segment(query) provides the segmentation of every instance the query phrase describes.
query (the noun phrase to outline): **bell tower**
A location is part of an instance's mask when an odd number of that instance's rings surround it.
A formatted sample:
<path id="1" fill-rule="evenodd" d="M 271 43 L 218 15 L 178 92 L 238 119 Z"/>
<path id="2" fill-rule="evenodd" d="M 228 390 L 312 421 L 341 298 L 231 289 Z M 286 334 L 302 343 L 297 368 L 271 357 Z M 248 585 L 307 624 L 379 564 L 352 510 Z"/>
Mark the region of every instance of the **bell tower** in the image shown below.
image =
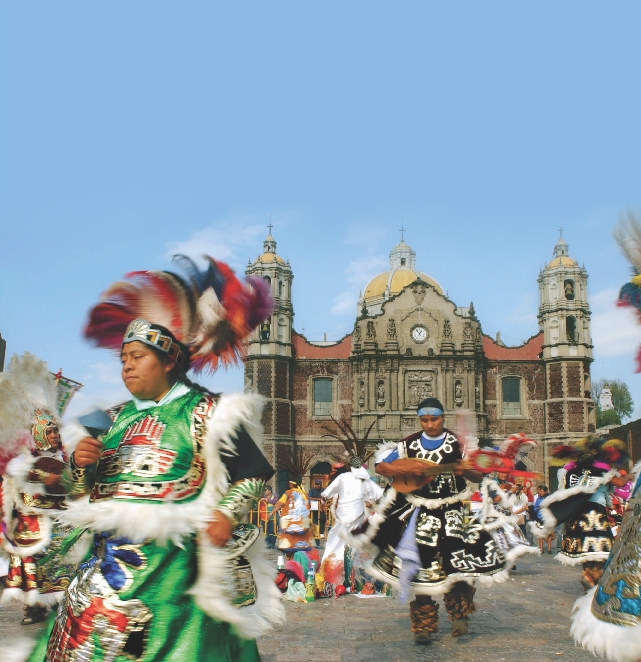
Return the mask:
<path id="1" fill-rule="evenodd" d="M 249 336 L 247 356 L 245 360 L 245 388 L 259 393 L 268 399 L 262 418 L 265 436 L 264 452 L 267 458 L 274 464 L 276 443 L 293 441 L 292 430 L 291 377 L 293 356 L 292 345 L 293 310 L 292 301 L 292 288 L 293 274 L 289 263 L 277 254 L 275 240 L 271 232 L 273 226 L 269 224 L 269 233 L 264 242 L 264 252 L 253 261 L 249 261 L 245 271 L 246 276 L 259 276 L 269 284 L 275 304 L 274 312 Z"/>
<path id="2" fill-rule="evenodd" d="M 541 357 L 546 367 L 545 440 L 563 440 L 569 441 L 583 437 L 586 433 L 595 429 L 594 403 L 591 398 L 590 364 L 593 360 L 590 327 L 590 313 L 587 291 L 588 274 L 585 269 L 569 256 L 569 247 L 563 238 L 561 230 L 561 236 L 554 248 L 553 258 L 540 273 L 538 278 L 540 302 L 538 316 L 540 328 L 544 335 Z"/>

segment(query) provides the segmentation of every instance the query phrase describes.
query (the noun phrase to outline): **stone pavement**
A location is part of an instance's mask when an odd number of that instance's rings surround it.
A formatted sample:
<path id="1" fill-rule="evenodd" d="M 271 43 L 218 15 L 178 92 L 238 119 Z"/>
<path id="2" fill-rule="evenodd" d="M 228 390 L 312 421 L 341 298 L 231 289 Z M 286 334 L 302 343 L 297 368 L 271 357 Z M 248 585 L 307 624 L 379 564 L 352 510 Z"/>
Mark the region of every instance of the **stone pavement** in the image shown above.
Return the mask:
<path id="1" fill-rule="evenodd" d="M 470 634 L 456 640 L 449 635 L 449 623 L 441 602 L 440 630 L 429 647 L 415 647 L 410 629 L 408 605 L 401 605 L 396 598 L 358 598 L 354 596 L 344 596 L 337 599 L 322 599 L 310 604 L 286 604 L 288 623 L 260 639 L 259 644 L 263 662 L 413 662 L 417 661 L 462 662 L 508 661 L 531 662 L 596 662 L 596 658 L 574 646 L 569 633 L 569 617 L 574 600 L 582 594 L 579 584 L 580 569 L 561 566 L 552 555 L 520 559 L 510 581 L 490 588 L 478 588 L 476 596 L 477 612 L 472 621 Z M 20 627 L 21 609 L 16 606 L 0 606 L 0 638 L 38 633 L 42 626 Z"/>

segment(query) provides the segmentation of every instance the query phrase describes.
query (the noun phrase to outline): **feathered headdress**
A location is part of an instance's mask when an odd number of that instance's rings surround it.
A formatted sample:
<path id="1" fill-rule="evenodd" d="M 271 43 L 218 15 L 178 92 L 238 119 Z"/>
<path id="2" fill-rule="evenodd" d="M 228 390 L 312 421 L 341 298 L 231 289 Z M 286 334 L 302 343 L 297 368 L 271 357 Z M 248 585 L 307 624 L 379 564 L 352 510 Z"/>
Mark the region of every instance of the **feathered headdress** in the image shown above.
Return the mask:
<path id="1" fill-rule="evenodd" d="M 573 446 L 563 445 L 553 448 L 551 452 L 552 457 L 550 461 L 550 466 L 563 466 L 569 462 L 573 462 L 578 465 L 590 465 L 596 462 L 601 462 L 615 468 L 628 467 L 630 462 L 630 458 L 627 446 L 623 441 L 616 439 L 607 439 L 603 437 L 598 437 L 594 435 L 580 440 Z"/>
<path id="2" fill-rule="evenodd" d="M 22 356 L 15 355 L 11 358 L 7 370 L 0 373 L 0 476 L 4 471 L 7 463 L 22 452 L 38 449 L 47 451 L 50 447 L 46 435 L 47 428 L 57 424 L 55 417 L 57 396 L 56 383 L 46 364 L 32 354 L 26 352 Z"/>
<path id="3" fill-rule="evenodd" d="M 640 322 L 641 320 L 641 220 L 638 215 L 630 211 L 621 213 L 619 221 L 613 230 L 613 234 L 623 255 L 628 259 L 633 269 L 633 278 L 621 288 L 617 305 L 621 307 L 633 307 L 636 311 Z M 641 346 L 636 354 L 636 372 L 641 372 Z"/>
<path id="4" fill-rule="evenodd" d="M 325 426 L 326 433 L 323 437 L 332 437 L 341 443 L 345 447 L 345 452 L 343 456 L 336 454 L 332 455 L 333 459 L 340 463 L 345 463 L 346 455 L 350 465 L 355 468 L 360 468 L 376 451 L 376 447 L 369 451 L 367 450 L 369 434 L 376 423 L 377 419 L 372 422 L 362 439 L 359 439 L 348 420 L 345 418 L 338 420 L 331 416 L 334 423 L 342 434 L 338 435 L 332 432 Z"/>
<path id="5" fill-rule="evenodd" d="M 314 453 L 308 452 L 298 447 L 296 440 L 294 439 L 291 446 L 282 444 L 277 446 L 276 461 L 276 468 L 280 470 L 289 472 L 293 481 L 300 485 L 302 478 L 306 474 L 315 455 Z"/>
<path id="6" fill-rule="evenodd" d="M 130 339 L 139 340 L 175 357 L 179 366 L 186 370 L 190 368 L 196 372 L 208 371 L 213 372 L 219 367 L 237 363 L 244 354 L 244 341 L 254 328 L 272 313 L 273 303 L 268 284 L 260 277 L 249 277 L 244 283 L 238 280 L 229 266 L 206 255 L 207 269 L 201 270 L 188 256 L 178 255 L 173 259 L 186 273 L 186 278 L 168 271 L 137 271 L 125 275 L 128 280 L 115 283 L 101 296 L 101 302 L 92 308 L 84 332 L 86 338 L 101 347 L 120 350 L 123 344 L 125 333 L 134 333 Z M 134 328 L 129 326 L 135 320 L 141 322 Z"/>
<path id="7" fill-rule="evenodd" d="M 526 437 L 525 433 L 517 433 L 512 435 L 503 441 L 500 448 L 500 455 L 509 459 L 513 460 L 515 466 L 518 462 L 522 462 L 529 452 L 531 450 L 537 445 L 537 442 Z"/>

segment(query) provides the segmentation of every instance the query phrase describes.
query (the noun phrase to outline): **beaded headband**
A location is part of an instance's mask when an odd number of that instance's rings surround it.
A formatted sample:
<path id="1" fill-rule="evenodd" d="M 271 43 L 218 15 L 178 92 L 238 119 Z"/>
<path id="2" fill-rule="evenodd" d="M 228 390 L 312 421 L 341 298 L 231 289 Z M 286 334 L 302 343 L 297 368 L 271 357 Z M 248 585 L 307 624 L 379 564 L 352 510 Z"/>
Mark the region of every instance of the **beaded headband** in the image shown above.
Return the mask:
<path id="1" fill-rule="evenodd" d="M 124 345 L 136 341 L 138 341 L 156 349 L 172 358 L 180 369 L 186 369 L 188 364 L 186 352 L 181 347 L 179 343 L 170 335 L 151 323 L 141 318 L 137 318 L 130 323 L 127 328 L 121 344 Z"/>

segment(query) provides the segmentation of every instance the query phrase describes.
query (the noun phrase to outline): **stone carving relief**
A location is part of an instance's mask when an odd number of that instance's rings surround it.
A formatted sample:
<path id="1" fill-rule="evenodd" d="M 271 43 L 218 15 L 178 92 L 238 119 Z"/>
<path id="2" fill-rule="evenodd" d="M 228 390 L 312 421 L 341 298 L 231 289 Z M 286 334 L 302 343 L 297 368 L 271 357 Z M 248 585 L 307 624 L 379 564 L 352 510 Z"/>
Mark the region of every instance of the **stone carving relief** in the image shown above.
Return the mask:
<path id="1" fill-rule="evenodd" d="M 360 344 L 362 340 L 360 325 L 356 324 L 354 330 L 353 339 L 355 344 Z"/>
<path id="2" fill-rule="evenodd" d="M 415 370 L 413 371 L 408 371 L 405 376 L 405 407 L 408 408 L 416 407 L 424 398 L 433 397 L 436 391 L 436 376 L 433 371 L 423 370 Z"/>
<path id="3" fill-rule="evenodd" d="M 443 334 L 444 341 L 445 340 L 451 340 L 452 338 L 452 333 L 451 324 L 450 322 L 447 318 L 444 323 Z"/>
<path id="4" fill-rule="evenodd" d="M 412 418 L 407 417 L 409 418 L 403 418 L 402 421 L 402 425 L 403 429 L 408 430 L 412 430 L 416 428 L 416 419 L 412 417 Z"/>
<path id="5" fill-rule="evenodd" d="M 461 406 L 463 403 L 463 394 L 462 383 L 460 380 L 456 380 L 454 390 L 454 398 L 456 406 Z"/>
<path id="6" fill-rule="evenodd" d="M 469 322 L 465 322 L 463 330 L 463 337 L 464 341 L 470 341 L 473 339 L 473 335 L 471 322 L 467 321 Z"/>
<path id="7" fill-rule="evenodd" d="M 376 340 L 376 331 L 375 327 L 374 322 L 370 320 L 370 321 L 367 322 L 367 327 L 366 336 L 367 340 Z"/>
<path id="8" fill-rule="evenodd" d="M 377 395 L 378 403 L 380 404 L 384 404 L 385 402 L 385 386 L 383 381 L 382 380 L 378 382 L 377 391 Z"/>
<path id="9" fill-rule="evenodd" d="M 364 381 L 360 381 L 359 384 L 359 399 L 358 401 L 360 406 L 364 406 L 365 402 L 365 386 Z"/>
<path id="10" fill-rule="evenodd" d="M 478 345 L 482 343 L 482 335 L 480 327 L 476 327 L 475 332 L 475 341 Z"/>
<path id="11" fill-rule="evenodd" d="M 397 338 L 397 332 L 395 322 L 393 318 L 389 318 L 391 319 L 388 321 L 387 330 L 387 338 L 390 340 L 396 340 Z"/>
<path id="12" fill-rule="evenodd" d="M 427 287 L 422 283 L 418 282 L 413 285 L 411 289 L 418 307 L 421 305 L 424 299 L 427 292 Z"/>

